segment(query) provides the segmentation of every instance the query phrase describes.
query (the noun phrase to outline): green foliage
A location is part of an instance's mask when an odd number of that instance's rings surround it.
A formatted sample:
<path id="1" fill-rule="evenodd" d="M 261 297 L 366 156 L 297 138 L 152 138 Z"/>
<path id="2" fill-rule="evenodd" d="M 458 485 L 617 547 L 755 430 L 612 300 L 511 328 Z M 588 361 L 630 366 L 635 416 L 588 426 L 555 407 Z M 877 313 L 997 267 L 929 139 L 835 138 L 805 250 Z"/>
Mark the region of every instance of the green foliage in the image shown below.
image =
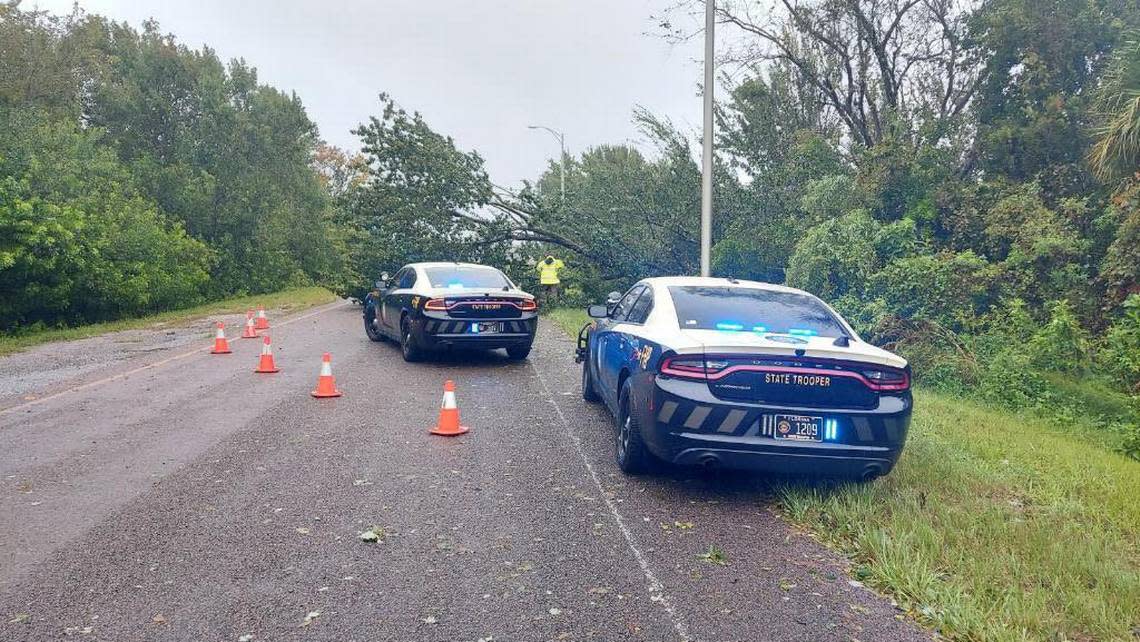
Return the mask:
<path id="1" fill-rule="evenodd" d="M 811 292 L 826 299 L 835 298 L 848 293 L 862 293 L 877 263 L 874 240 L 879 227 L 866 210 L 856 210 L 836 219 L 828 220 L 810 229 L 796 245 L 795 251 L 788 263 L 787 276 L 788 284 Z"/>
<path id="2" fill-rule="evenodd" d="M 0 243 L 0 328 L 11 329 L 36 323 L 54 324 L 98 321 L 177 307 L 238 292 L 267 292 L 291 285 L 344 282 L 352 269 L 343 260 L 352 230 L 342 224 L 320 179 L 309 163 L 317 142 L 316 130 L 298 98 L 257 83 L 256 71 L 239 60 L 224 66 L 211 49 L 190 50 L 149 21 L 141 31 L 76 10 L 64 19 L 0 3 L 0 183 L 3 187 L 0 223 L 8 233 Z"/>
<path id="3" fill-rule="evenodd" d="M 1086 372 L 1090 362 L 1090 342 L 1086 332 L 1080 325 L 1067 301 L 1062 300 L 1052 302 L 1048 305 L 1049 319 L 1032 337 L 1027 345 L 1032 365 L 1039 370 L 1078 374 Z"/>
<path id="4" fill-rule="evenodd" d="M 101 144 L 98 133 L 61 122 L 44 122 L 0 108 L 0 176 L 0 263 L 0 327 L 7 330 L 31 323 L 98 321 L 197 303 L 208 278 L 211 254 L 202 243 L 189 237 L 180 225 L 166 221 L 153 204 L 135 190 L 130 172 L 118 162 L 113 152 Z"/>
<path id="5" fill-rule="evenodd" d="M 1101 367 L 1126 389 L 1140 393 L 1140 294 L 1133 294 L 1123 303 L 1124 315 L 1105 332 L 1104 339 L 1097 356 L 1097 360 Z"/>
<path id="6" fill-rule="evenodd" d="M 944 253 L 911 256 L 894 260 L 869 278 L 869 293 L 884 301 L 889 309 L 902 318 L 930 321 L 955 331 L 968 327 L 975 318 L 993 302 L 994 270 L 985 260 L 969 251 L 959 253 Z"/>

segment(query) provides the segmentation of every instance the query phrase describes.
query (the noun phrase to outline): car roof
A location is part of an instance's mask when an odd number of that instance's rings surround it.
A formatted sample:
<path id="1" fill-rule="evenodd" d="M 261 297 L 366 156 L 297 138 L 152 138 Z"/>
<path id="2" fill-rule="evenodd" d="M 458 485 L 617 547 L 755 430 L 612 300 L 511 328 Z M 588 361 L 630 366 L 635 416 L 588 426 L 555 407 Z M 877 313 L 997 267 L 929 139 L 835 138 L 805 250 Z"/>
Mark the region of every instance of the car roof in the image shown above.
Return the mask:
<path id="1" fill-rule="evenodd" d="M 640 282 L 662 287 L 679 286 L 732 287 L 750 288 L 799 294 L 809 296 L 814 296 L 807 292 L 796 288 L 764 282 L 747 280 L 731 280 L 721 277 L 669 276 L 671 277 L 654 277 L 643 279 Z"/>
<path id="2" fill-rule="evenodd" d="M 404 267 L 423 268 L 446 267 L 488 268 L 491 269 L 499 269 L 491 266 L 480 264 L 461 262 L 417 262 L 408 264 Z"/>

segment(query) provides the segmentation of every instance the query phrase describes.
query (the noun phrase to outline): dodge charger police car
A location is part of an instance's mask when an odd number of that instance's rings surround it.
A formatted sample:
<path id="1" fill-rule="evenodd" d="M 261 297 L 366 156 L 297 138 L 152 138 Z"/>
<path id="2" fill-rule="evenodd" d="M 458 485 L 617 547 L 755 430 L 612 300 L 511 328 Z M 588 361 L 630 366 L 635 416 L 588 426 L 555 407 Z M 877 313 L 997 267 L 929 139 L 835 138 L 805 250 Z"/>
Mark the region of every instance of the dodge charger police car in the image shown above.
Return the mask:
<path id="1" fill-rule="evenodd" d="M 588 313 L 597 320 L 580 333 L 578 355 L 582 364 L 582 394 L 587 401 L 603 401 L 617 420 L 616 459 L 625 473 L 645 473 L 660 459 L 676 464 L 750 469 L 791 474 L 850 477 L 867 481 L 891 471 L 903 448 L 911 416 L 910 368 L 903 358 L 864 342 L 843 318 L 818 298 L 797 289 L 764 283 L 715 278 L 672 277 L 642 279 L 613 304 L 591 306 Z"/>
<path id="2" fill-rule="evenodd" d="M 390 339 L 399 343 L 405 361 L 419 361 L 428 351 L 452 348 L 491 349 L 504 348 L 511 359 L 522 360 L 528 356 L 535 335 L 538 307 L 534 297 L 518 288 L 504 273 L 494 267 L 465 263 L 413 263 L 403 267 L 391 279 L 385 273 L 363 302 L 364 329 L 372 341 Z"/>

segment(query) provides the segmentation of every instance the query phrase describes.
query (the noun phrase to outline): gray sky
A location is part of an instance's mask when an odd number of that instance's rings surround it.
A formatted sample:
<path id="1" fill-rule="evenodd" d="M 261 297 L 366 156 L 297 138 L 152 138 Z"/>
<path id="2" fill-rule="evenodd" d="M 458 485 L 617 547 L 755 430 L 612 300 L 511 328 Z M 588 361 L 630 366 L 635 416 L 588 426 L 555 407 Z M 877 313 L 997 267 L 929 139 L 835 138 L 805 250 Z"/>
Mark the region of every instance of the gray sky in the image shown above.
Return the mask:
<path id="1" fill-rule="evenodd" d="M 319 2 L 298 0 L 79 0 L 83 9 L 137 26 L 151 16 L 188 46 L 210 45 L 224 60 L 241 56 L 258 69 L 261 81 L 299 94 L 326 141 L 355 150 L 357 141 L 348 131 L 377 111 L 376 94 L 388 91 L 404 108 L 420 111 L 436 130 L 453 136 L 461 147 L 480 151 L 494 180 L 506 186 L 539 176 L 547 159 L 557 157 L 557 141 L 546 132 L 527 130 L 527 124 L 541 124 L 565 131 L 568 151 L 576 154 L 595 144 L 642 141 L 630 117 L 636 104 L 669 117 L 686 132 L 699 129 L 702 104 L 697 93 L 702 55 L 700 38 L 683 45 L 670 45 L 657 36 L 651 17 L 673 0 L 348 0 Z M 24 8 L 36 6 L 61 14 L 70 10 L 73 0 L 25 0 Z"/>

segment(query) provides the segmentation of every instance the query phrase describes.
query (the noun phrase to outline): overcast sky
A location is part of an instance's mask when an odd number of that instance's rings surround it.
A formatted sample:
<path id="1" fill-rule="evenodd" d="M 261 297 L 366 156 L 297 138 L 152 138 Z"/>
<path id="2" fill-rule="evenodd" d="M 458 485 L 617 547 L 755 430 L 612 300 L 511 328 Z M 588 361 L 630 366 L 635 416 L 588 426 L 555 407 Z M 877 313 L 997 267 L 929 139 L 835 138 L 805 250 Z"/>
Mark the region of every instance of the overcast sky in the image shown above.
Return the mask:
<path id="1" fill-rule="evenodd" d="M 212 46 L 224 60 L 241 56 L 258 69 L 260 81 L 300 95 L 325 140 L 344 148 L 358 147 L 349 130 L 377 111 L 377 93 L 388 92 L 405 108 L 422 112 L 435 130 L 453 136 L 462 148 L 478 150 L 485 158 L 492 178 L 503 186 L 538 177 L 548 158 L 557 158 L 557 141 L 546 132 L 527 130 L 527 124 L 543 124 L 565 132 L 568 151 L 576 154 L 595 144 L 643 141 L 630 118 L 635 105 L 669 117 L 684 130 L 696 132 L 702 119 L 699 94 L 701 39 L 675 46 L 658 37 L 651 17 L 675 0 L 196 0 L 79 0 L 83 9 L 138 26 L 150 16 L 190 47 Z M 25 0 L 24 5 L 66 14 L 73 0 Z"/>

